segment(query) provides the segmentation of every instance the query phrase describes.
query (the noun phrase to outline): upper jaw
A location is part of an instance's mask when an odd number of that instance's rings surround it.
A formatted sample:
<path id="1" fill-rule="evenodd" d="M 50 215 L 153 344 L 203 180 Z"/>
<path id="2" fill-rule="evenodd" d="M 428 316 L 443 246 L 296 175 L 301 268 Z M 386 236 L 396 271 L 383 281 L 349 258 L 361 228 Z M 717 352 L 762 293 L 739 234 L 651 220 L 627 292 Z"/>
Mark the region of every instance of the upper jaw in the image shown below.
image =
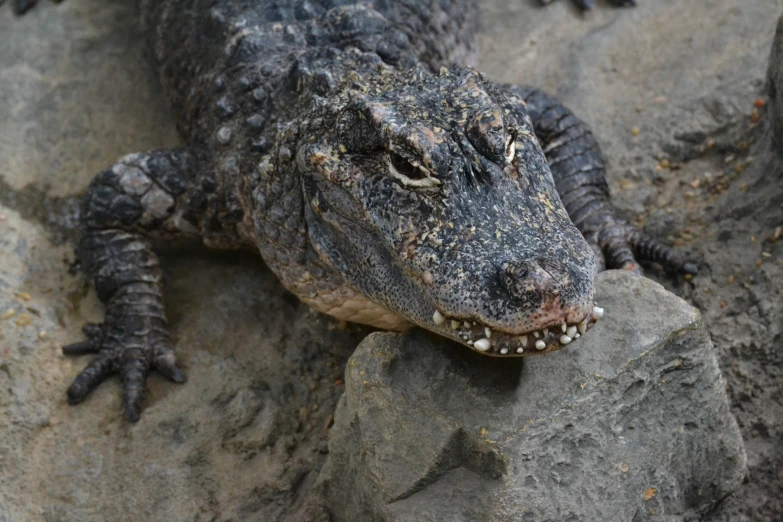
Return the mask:
<path id="1" fill-rule="evenodd" d="M 568 322 L 564 319 L 549 324 L 539 330 L 533 330 L 519 334 L 493 329 L 476 321 L 466 320 L 448 316 L 437 310 L 433 313 L 432 320 L 436 332 L 456 340 L 485 355 L 500 357 L 521 357 L 545 353 L 557 350 L 584 335 L 605 314 L 603 309 L 594 304 L 592 308 L 576 315 L 577 321 Z"/>

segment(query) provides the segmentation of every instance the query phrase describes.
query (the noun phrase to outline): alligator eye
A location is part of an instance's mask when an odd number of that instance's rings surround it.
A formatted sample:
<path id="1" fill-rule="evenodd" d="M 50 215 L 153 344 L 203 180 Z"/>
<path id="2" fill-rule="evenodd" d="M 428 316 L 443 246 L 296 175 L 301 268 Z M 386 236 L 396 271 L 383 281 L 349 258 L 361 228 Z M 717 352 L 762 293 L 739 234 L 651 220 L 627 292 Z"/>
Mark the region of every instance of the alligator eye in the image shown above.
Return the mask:
<path id="1" fill-rule="evenodd" d="M 516 137 L 517 137 L 515 132 L 511 132 L 509 137 L 506 143 L 505 152 L 505 160 L 509 163 L 513 161 L 516 151 Z"/>
<path id="2" fill-rule="evenodd" d="M 389 169 L 392 177 L 399 181 L 402 185 L 407 186 L 429 188 L 434 187 L 441 184 L 440 180 L 432 176 L 428 169 L 417 162 L 409 160 L 401 155 L 393 151 L 389 151 L 388 156 Z"/>
<path id="3" fill-rule="evenodd" d="M 426 173 L 417 165 L 412 164 L 408 159 L 395 152 L 391 151 L 389 154 L 390 165 L 397 173 L 412 180 L 420 180 L 426 177 Z"/>

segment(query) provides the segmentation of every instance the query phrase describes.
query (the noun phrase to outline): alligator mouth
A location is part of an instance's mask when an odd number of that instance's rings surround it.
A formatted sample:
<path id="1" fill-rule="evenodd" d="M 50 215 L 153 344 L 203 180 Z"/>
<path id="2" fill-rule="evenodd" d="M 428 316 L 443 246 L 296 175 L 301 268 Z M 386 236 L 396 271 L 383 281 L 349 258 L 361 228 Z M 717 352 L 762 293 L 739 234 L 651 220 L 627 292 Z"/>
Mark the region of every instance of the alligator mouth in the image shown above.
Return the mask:
<path id="1" fill-rule="evenodd" d="M 604 309 L 594 305 L 592 310 L 586 314 L 582 320 L 576 323 L 569 324 L 564 322 L 552 324 L 539 330 L 534 330 L 520 334 L 514 334 L 492 329 L 475 321 L 463 320 L 447 316 L 436 310 L 433 316 L 433 321 L 439 328 L 451 328 L 451 337 L 455 338 L 476 351 L 485 355 L 497 357 L 521 357 L 546 353 L 558 350 L 584 335 L 604 315 Z"/>

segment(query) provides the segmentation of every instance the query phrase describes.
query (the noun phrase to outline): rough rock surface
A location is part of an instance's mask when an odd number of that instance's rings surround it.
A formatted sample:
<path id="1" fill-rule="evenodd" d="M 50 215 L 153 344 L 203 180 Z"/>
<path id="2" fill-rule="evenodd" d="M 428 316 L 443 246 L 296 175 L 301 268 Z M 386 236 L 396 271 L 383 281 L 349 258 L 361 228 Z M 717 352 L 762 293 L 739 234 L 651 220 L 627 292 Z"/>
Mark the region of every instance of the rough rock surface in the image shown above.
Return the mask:
<path id="1" fill-rule="evenodd" d="M 708 334 L 697 311 L 658 284 L 624 272 L 612 271 L 599 276 L 596 298 L 606 307 L 607 315 L 588 336 L 555 355 L 513 362 L 478 357 L 417 331 L 401 335 L 377 333 L 364 340 L 347 363 L 346 392 L 339 402 L 329 443 L 329 456 L 317 482 L 336 520 L 440 521 L 581 520 L 641 520 L 653 515 L 684 517 L 707 511 L 738 486 L 745 474 L 745 455 L 739 431 L 726 399 L 724 384 Z"/>
<path id="2" fill-rule="evenodd" d="M 0 229 L 0 520 L 304 520 L 301 509 L 325 457 L 327 429 L 341 391 L 342 367 L 362 336 L 314 314 L 291 298 L 253 256 L 215 255 L 200 250 L 166 254 L 167 301 L 177 348 L 192 380 L 181 388 L 154 378 L 142 423 L 129 427 L 119 414 L 117 386 L 105 385 L 82 407 L 68 407 L 63 392 L 84 361 L 60 357 L 57 346 L 79 338 L 78 325 L 100 317 L 97 300 L 81 276 L 71 275 L 70 233 L 76 197 L 96 172 L 127 152 L 177 144 L 177 136 L 145 56 L 145 43 L 135 23 L 135 0 L 69 0 L 59 5 L 44 1 L 23 19 L 15 20 L 6 1 L 0 16 Z M 781 164 L 772 162 L 764 132 L 781 102 L 754 109 L 754 99 L 764 98 L 764 80 L 777 17 L 783 10 L 783 0 L 662 0 L 641 2 L 637 9 L 611 9 L 606 2 L 584 18 L 563 1 L 539 10 L 532 1 L 485 0 L 483 48 L 478 67 L 499 80 L 531 83 L 557 94 L 593 126 L 610 162 L 609 176 L 616 201 L 651 232 L 676 240 L 703 262 L 700 274 L 690 282 L 671 280 L 651 270 L 649 274 L 700 308 L 719 357 L 734 412 L 746 441 L 749 480 L 707 519 L 719 521 L 774 520 L 783 510 L 783 241 L 768 240 L 783 223 Z"/>

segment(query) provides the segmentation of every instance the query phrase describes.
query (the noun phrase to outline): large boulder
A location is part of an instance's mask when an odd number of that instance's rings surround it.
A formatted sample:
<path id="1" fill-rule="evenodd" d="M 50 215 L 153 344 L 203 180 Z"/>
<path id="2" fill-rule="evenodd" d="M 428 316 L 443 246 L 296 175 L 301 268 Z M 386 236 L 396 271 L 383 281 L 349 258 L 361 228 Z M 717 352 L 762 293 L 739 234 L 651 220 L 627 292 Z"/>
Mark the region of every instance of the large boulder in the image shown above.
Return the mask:
<path id="1" fill-rule="evenodd" d="M 588 335 L 556 354 L 520 360 L 486 358 L 418 331 L 405 334 L 377 333 L 365 339 L 346 365 L 346 392 L 339 402 L 329 444 L 330 454 L 319 478 L 318 491 L 335 520 L 389 521 L 640 520 L 654 514 L 684 517 L 708 511 L 739 485 L 746 473 L 746 459 L 740 432 L 727 404 L 724 382 L 699 312 L 651 280 L 612 270 L 599 276 L 597 299 L 608 314 Z"/>

